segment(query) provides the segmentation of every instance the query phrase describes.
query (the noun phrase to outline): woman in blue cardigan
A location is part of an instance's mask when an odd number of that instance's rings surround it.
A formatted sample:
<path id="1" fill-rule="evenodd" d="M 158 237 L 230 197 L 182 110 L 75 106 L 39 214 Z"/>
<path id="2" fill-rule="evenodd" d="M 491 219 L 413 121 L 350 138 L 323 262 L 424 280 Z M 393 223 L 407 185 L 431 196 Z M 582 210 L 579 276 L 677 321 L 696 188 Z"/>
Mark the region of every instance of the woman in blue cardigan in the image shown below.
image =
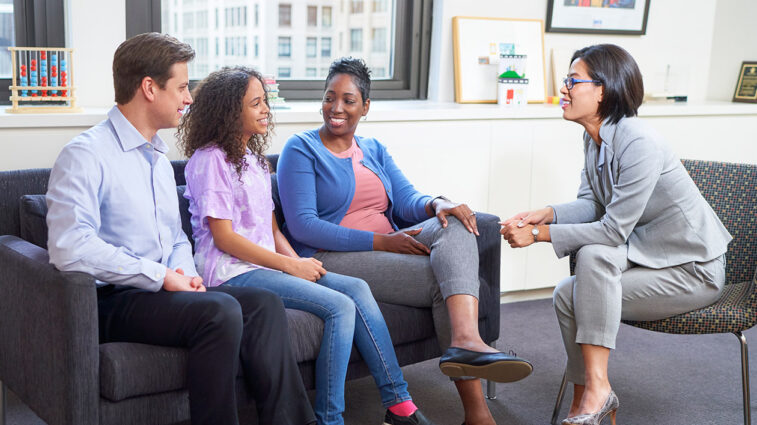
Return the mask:
<path id="1" fill-rule="evenodd" d="M 498 351 L 486 345 L 478 334 L 478 252 L 475 238 L 478 233 L 474 212 L 465 204 L 456 204 L 441 196 L 433 197 L 419 193 L 404 176 L 382 144 L 372 138 L 355 135 L 358 123 L 369 111 L 370 73 L 362 59 L 344 58 L 332 63 L 326 82 L 321 111 L 324 123 L 320 128 L 296 134 L 289 139 L 280 156 L 277 171 L 282 207 L 286 220 L 284 231 L 299 255 L 316 257 L 327 270 L 360 278 L 368 282 L 376 299 L 383 302 L 432 308 L 435 327 L 443 353 L 440 363 L 441 371 L 454 379 L 464 407 L 466 424 L 495 424 L 485 402 L 479 378 L 511 383 L 531 374 L 532 366 L 527 361 Z M 400 230 L 394 219 L 415 225 Z"/>

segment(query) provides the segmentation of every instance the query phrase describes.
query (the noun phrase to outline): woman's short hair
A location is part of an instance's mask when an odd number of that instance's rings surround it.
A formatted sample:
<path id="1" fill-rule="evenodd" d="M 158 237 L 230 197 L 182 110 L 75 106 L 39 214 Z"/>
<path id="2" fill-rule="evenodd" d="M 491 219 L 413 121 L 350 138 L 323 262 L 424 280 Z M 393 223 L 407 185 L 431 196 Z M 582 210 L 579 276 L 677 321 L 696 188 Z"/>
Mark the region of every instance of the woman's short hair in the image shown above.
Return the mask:
<path id="1" fill-rule="evenodd" d="M 195 53 L 190 45 L 184 43 L 169 35 L 154 32 L 140 34 L 125 41 L 118 47 L 115 53 L 112 68 L 116 103 L 125 104 L 132 100 L 144 77 L 152 77 L 161 89 L 165 87 L 166 82 L 171 78 L 171 67 L 177 63 L 185 63 L 194 59 Z"/>
<path id="2" fill-rule="evenodd" d="M 614 124 L 624 117 L 636 116 L 644 95 L 643 79 L 637 64 L 633 58 L 625 49 L 613 44 L 599 44 L 581 49 L 575 52 L 571 60 L 571 64 L 577 59 L 581 59 L 587 66 L 589 75 L 592 79 L 600 81 L 604 88 L 603 98 L 598 107 L 598 114 L 603 121 L 607 118 Z"/>
<path id="3" fill-rule="evenodd" d="M 350 75 L 354 83 L 358 87 L 364 104 L 369 98 L 371 81 L 370 76 L 371 72 L 364 61 L 359 58 L 347 57 L 343 57 L 334 61 L 330 66 L 329 72 L 326 80 L 325 89 L 329 84 L 335 75 L 340 74 L 346 74 Z"/>

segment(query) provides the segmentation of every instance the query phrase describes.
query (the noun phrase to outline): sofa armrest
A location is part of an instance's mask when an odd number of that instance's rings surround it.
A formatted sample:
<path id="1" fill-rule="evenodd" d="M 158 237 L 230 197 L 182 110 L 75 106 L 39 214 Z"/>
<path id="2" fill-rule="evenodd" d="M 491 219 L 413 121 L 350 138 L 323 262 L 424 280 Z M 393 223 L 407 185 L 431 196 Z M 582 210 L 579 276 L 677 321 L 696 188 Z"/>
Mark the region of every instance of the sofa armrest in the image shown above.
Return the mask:
<path id="1" fill-rule="evenodd" d="M 480 212 L 476 215 L 479 234 L 477 240 L 479 255 L 479 279 L 480 283 L 479 296 L 479 329 L 482 339 L 488 343 L 495 341 L 499 338 L 500 324 L 500 273 L 501 253 L 500 218 L 495 215 Z"/>
<path id="2" fill-rule="evenodd" d="M 52 424 L 97 424 L 99 397 L 98 372 L 98 352 L 99 338 L 95 281 L 91 276 L 81 273 L 59 271 L 49 264 L 48 252 L 16 236 L 0 236 L 0 347 L 0 379 L 46 422 Z"/>

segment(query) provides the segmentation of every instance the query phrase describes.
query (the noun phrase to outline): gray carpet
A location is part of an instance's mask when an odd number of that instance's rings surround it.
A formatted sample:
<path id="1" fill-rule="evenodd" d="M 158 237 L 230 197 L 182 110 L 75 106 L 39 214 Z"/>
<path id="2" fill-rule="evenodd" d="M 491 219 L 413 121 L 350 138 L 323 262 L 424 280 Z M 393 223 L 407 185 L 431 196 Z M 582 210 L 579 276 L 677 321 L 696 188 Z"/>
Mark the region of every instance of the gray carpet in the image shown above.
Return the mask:
<path id="1" fill-rule="evenodd" d="M 610 379 L 621 402 L 617 418 L 619 424 L 693 425 L 743 424 L 739 343 L 734 335 L 681 336 L 660 334 L 624 326 L 620 330 L 617 350 L 611 354 Z M 502 329 L 499 348 L 513 350 L 536 366 L 533 375 L 517 383 L 497 385 L 497 399 L 488 403 L 498 424 L 527 425 L 533 424 L 546 425 L 550 420 L 555 398 L 563 372 L 565 359 L 551 300 L 539 300 L 502 305 Z M 463 420 L 462 410 L 453 385 L 439 373 L 436 359 L 403 368 L 415 402 L 428 417 L 440 425 L 459 425 Z M 380 425 L 384 413 L 372 377 L 347 382 L 345 419 L 347 424 Z M 8 425 L 39 425 L 44 424 L 11 393 L 8 397 Z M 746 332 L 747 341 L 757 341 L 757 329 Z M 566 415 L 570 390 L 561 414 Z M 757 365 L 754 350 L 749 358 L 753 365 Z"/>

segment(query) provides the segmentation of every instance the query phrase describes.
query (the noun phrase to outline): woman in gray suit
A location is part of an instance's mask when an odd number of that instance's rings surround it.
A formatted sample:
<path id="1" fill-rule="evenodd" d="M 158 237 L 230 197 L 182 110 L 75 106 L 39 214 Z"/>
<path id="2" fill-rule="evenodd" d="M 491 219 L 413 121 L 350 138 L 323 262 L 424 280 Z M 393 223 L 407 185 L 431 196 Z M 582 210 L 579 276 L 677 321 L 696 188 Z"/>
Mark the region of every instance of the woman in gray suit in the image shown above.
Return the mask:
<path id="1" fill-rule="evenodd" d="M 503 223 L 501 232 L 512 247 L 524 247 L 536 242 L 551 242 L 558 258 L 576 252 L 575 275 L 560 281 L 554 292 L 554 303 L 568 359 L 567 379 L 574 383 L 574 397 L 565 424 L 598 424 L 609 414 L 614 425 L 618 401 L 609 383 L 607 369 L 609 354 L 613 348 L 621 319 L 648 321 L 660 319 L 709 305 L 718 299 L 724 285 L 725 255 L 731 236 L 702 196 L 679 160 L 658 134 L 636 116 L 644 94 L 641 74 L 635 61 L 623 48 L 605 43 L 585 48 L 574 53 L 568 75 L 561 90 L 563 118 L 583 125 L 585 161 L 577 199 L 571 202 L 517 214 Z"/>

